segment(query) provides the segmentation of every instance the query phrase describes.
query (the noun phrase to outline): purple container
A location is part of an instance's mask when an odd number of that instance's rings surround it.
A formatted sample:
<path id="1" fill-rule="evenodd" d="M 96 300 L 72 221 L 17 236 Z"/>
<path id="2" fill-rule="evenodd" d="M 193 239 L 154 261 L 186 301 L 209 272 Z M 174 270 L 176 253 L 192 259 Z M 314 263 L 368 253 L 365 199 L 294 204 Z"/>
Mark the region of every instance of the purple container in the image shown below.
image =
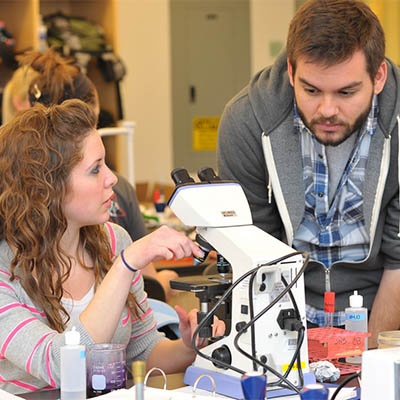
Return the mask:
<path id="1" fill-rule="evenodd" d="M 106 343 L 102 344 L 95 344 L 87 346 L 86 358 L 87 374 L 87 397 L 89 398 L 99 396 L 118 389 L 125 388 L 126 386 L 126 345 L 122 344 L 117 344 Z"/>
<path id="2" fill-rule="evenodd" d="M 303 390 L 300 395 L 302 400 L 328 400 L 329 392 L 327 388 L 324 385 L 316 383 L 317 384 L 310 384 L 306 386 Z"/>

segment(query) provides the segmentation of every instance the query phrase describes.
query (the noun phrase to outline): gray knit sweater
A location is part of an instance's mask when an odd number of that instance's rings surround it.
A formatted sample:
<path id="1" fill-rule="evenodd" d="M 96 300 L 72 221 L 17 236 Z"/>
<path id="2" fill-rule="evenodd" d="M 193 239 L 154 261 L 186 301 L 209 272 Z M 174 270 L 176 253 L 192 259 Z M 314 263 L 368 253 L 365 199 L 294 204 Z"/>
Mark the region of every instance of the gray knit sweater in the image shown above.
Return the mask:
<path id="1" fill-rule="evenodd" d="M 13 256 L 6 242 L 2 241 L 0 245 L 0 388 L 14 394 L 18 394 L 45 388 L 60 387 L 60 347 L 65 344 L 64 333 L 59 333 L 49 327 L 43 310 L 33 303 L 22 287 L 18 279 L 11 282 L 9 265 Z M 143 289 L 143 281 L 140 271 L 133 278 L 131 289 L 144 312 L 139 319 L 134 319 L 125 307 L 122 314 L 112 342 L 127 344 L 127 366 L 131 365 L 132 361 L 137 359 L 146 360 L 155 345 L 164 339 L 162 335 L 158 333 L 152 311 L 147 302 L 147 296 Z M 131 239 L 125 230 L 118 225 L 106 223 L 106 229 L 109 233 L 114 254 L 118 255 L 120 251 L 131 243 Z M 81 344 L 88 345 L 93 342 L 88 333 L 78 320 L 73 322 L 81 336 Z"/>

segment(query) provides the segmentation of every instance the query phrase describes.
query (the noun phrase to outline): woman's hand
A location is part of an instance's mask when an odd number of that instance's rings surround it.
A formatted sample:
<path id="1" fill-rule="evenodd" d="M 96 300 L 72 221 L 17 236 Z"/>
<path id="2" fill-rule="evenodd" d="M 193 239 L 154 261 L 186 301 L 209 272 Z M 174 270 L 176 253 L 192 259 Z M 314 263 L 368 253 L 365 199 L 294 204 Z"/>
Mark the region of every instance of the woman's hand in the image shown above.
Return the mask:
<path id="1" fill-rule="evenodd" d="M 192 350 L 192 342 L 193 334 L 198 325 L 197 320 L 197 309 L 193 309 L 188 313 L 180 306 L 176 305 L 175 308 L 179 318 L 179 329 L 181 333 L 183 343 Z M 212 336 L 215 337 L 219 336 L 223 336 L 225 332 L 225 323 L 218 319 L 214 314 L 214 320 L 212 326 Z M 208 339 L 197 336 L 196 341 L 196 345 L 199 349 L 207 345 Z"/>
<path id="2" fill-rule="evenodd" d="M 179 277 L 179 276 L 175 271 L 171 270 L 162 270 L 158 272 L 157 273 L 155 277 L 161 285 L 163 288 L 165 293 L 166 299 L 166 301 L 170 300 L 173 297 L 177 295 L 177 291 L 171 288 L 170 285 L 170 281 L 175 279 Z"/>
<path id="3" fill-rule="evenodd" d="M 152 262 L 164 259 L 169 260 L 173 258 L 180 259 L 194 255 L 202 258 L 204 254 L 200 248 L 196 245 L 185 235 L 166 226 L 162 226 L 162 227 L 138 240 L 133 243 L 124 250 L 124 255 L 127 262 L 133 269 L 141 269 Z"/>

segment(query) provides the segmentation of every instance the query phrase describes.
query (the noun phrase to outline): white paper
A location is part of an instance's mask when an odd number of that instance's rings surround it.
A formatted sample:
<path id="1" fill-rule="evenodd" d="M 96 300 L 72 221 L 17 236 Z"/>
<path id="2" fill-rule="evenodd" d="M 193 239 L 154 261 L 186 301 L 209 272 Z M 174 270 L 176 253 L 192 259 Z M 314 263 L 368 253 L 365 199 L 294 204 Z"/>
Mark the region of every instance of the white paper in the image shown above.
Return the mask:
<path id="1" fill-rule="evenodd" d="M 7 392 L 1 389 L 0 390 L 0 400 L 21 400 L 21 398 Z"/>
<path id="2" fill-rule="evenodd" d="M 178 390 L 169 390 L 157 389 L 149 387 L 145 387 L 144 396 L 146 400 L 186 400 L 190 399 L 199 400 L 210 400 L 210 396 L 205 396 L 194 393 L 191 388 L 190 393 L 193 394 L 189 397 L 187 392 L 183 392 Z M 127 390 L 123 389 L 112 392 L 102 396 L 96 397 L 96 399 L 106 400 L 136 400 L 135 386 Z M 213 398 L 228 399 L 227 397 L 216 396 Z"/>
<path id="3" fill-rule="evenodd" d="M 211 392 L 199 389 L 198 388 L 194 394 L 191 386 L 188 386 L 173 390 L 165 390 L 146 387 L 144 394 L 146 400 L 186 400 L 190 399 L 201 400 L 210 400 L 210 398 L 225 399 L 231 399 L 230 397 L 219 395 L 213 397 Z M 97 397 L 96 399 L 119 400 L 135 400 L 135 387 L 133 387 L 128 390 L 123 389 L 109 393 L 105 395 Z M 352 399 L 356 394 L 355 388 L 349 388 L 343 387 L 336 398 L 336 400 L 345 400 Z M 297 394 L 292 396 L 277 397 L 273 400 L 290 400 L 301 399 Z M 329 388 L 329 398 L 331 398 L 336 388 Z M 192 395 L 189 398 L 188 394 Z"/>
<path id="4" fill-rule="evenodd" d="M 198 388 L 194 394 L 192 387 L 188 386 L 174 390 L 165 390 L 146 387 L 145 390 L 145 400 L 188 400 L 188 394 L 193 395 L 189 398 L 200 400 L 210 400 L 210 398 L 229 399 L 230 397 L 218 395 L 212 398 L 212 393 L 199 389 Z M 133 388 L 117 390 L 101 396 L 96 397 L 96 399 L 119 400 L 135 400 L 135 387 L 131 387 Z M 347 400 L 353 398 L 356 394 L 355 388 L 346 388 L 346 387 L 341 390 L 335 400 Z M 0 400 L 21 400 L 21 398 L 11 394 L 1 389 L 0 390 Z M 292 396 L 288 396 L 276 398 L 274 399 L 277 400 L 281 399 L 284 400 L 299 399 L 300 397 L 296 395 Z M 329 388 L 329 398 L 333 395 L 335 388 Z"/>
<path id="5" fill-rule="evenodd" d="M 356 389 L 351 387 L 347 388 L 348 387 L 343 387 L 340 391 L 338 395 L 336 396 L 336 400 L 344 400 L 351 399 L 355 397 L 357 393 L 356 394 Z M 337 388 L 329 388 L 329 398 L 331 398 L 336 389 Z"/>

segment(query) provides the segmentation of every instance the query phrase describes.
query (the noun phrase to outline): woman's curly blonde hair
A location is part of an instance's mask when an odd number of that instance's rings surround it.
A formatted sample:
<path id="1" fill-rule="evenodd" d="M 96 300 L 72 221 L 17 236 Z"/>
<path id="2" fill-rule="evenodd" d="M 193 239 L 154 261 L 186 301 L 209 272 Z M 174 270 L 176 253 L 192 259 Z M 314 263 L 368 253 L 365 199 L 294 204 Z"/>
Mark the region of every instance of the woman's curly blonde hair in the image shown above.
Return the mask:
<path id="1" fill-rule="evenodd" d="M 67 190 L 68 182 L 71 171 L 82 158 L 82 142 L 96 126 L 97 119 L 92 107 L 79 100 L 68 100 L 60 105 L 55 105 L 48 108 L 40 104 L 28 110 L 18 113 L 12 121 L 0 128 L 0 168 L 2 175 L 0 182 L 0 240 L 5 239 L 15 253 L 11 265 L 11 281 L 18 277 L 30 298 L 45 312 L 50 326 L 60 332 L 64 330 L 69 317 L 61 302 L 63 295 L 63 284 L 69 276 L 71 268 L 71 260 L 60 247 L 60 241 L 67 228 L 67 221 L 63 211 L 62 203 Z M 80 236 L 80 245 L 90 256 L 93 261 L 96 287 L 102 278 L 112 265 L 111 250 L 108 237 L 102 225 L 81 227 Z M 137 316 L 137 307 L 135 298 L 131 293 L 126 302 L 133 313 Z"/>

